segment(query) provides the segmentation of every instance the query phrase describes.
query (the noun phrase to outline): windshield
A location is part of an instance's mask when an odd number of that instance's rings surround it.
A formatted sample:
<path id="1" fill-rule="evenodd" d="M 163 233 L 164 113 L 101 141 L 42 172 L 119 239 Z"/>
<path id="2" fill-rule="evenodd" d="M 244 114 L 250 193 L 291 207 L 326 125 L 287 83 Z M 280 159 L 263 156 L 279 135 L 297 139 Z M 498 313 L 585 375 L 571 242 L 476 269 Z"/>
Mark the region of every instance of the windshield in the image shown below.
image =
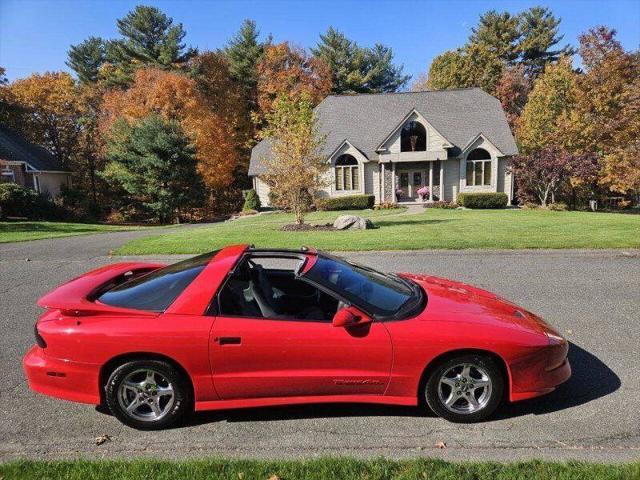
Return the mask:
<path id="1" fill-rule="evenodd" d="M 304 276 L 310 280 L 330 289 L 356 305 L 361 307 L 371 314 L 381 317 L 395 315 L 414 295 L 414 291 L 409 284 L 399 278 L 384 274 L 370 268 L 351 263 L 341 259 L 319 255 L 314 265 Z"/>
<path id="2" fill-rule="evenodd" d="M 182 261 L 154 271 L 145 275 L 127 281 L 104 293 L 96 299 L 108 305 L 139 310 L 162 312 L 168 308 L 187 287 L 202 271 L 217 252 L 215 251 Z"/>

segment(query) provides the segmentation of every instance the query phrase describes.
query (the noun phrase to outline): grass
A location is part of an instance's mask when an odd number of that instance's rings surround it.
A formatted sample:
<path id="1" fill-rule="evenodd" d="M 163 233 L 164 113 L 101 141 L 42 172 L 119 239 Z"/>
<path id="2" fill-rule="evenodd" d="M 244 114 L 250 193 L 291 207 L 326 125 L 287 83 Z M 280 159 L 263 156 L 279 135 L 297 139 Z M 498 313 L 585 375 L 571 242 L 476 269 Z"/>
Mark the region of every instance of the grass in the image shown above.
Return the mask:
<path id="1" fill-rule="evenodd" d="M 77 235 L 115 231 L 129 230 L 137 227 L 76 223 L 56 222 L 34 221 L 17 221 L 15 222 L 0 222 L 0 243 L 24 241 Z"/>
<path id="2" fill-rule="evenodd" d="M 640 462 L 610 465 L 575 462 L 555 463 L 536 461 L 513 463 L 480 462 L 476 463 L 451 463 L 440 460 L 424 459 L 397 461 L 383 459 L 369 460 L 358 460 L 347 458 L 324 458 L 315 460 L 281 461 L 226 460 L 222 459 L 180 461 L 176 462 L 152 460 L 121 461 L 20 461 L 0 464 L 0 477 L 5 480 L 22 479 L 49 479 L 84 480 L 108 478 L 128 480 L 139 479 L 169 480 L 194 479 L 258 479 L 263 480 L 272 479 L 287 480 L 364 479 L 371 480 L 394 479 L 472 480 L 543 480 L 547 479 L 562 480 L 586 479 L 599 480 L 628 480 L 640 478 Z"/>
<path id="3" fill-rule="evenodd" d="M 308 215 L 307 220 L 312 223 L 332 222 L 339 214 L 352 213 L 369 217 L 379 228 L 374 230 L 350 231 L 285 232 L 278 230 L 282 225 L 293 221 L 291 214 L 271 214 L 249 217 L 191 230 L 187 229 L 166 234 L 133 240 L 116 251 L 123 255 L 147 254 L 202 253 L 228 244 L 251 243 L 261 247 L 297 248 L 303 245 L 334 251 L 375 250 L 450 249 L 484 249 L 589 248 L 640 248 L 640 215 L 582 212 L 559 212 L 535 210 L 460 210 L 426 209 L 418 214 L 408 214 L 403 210 L 360 211 L 354 212 L 316 212 Z"/>

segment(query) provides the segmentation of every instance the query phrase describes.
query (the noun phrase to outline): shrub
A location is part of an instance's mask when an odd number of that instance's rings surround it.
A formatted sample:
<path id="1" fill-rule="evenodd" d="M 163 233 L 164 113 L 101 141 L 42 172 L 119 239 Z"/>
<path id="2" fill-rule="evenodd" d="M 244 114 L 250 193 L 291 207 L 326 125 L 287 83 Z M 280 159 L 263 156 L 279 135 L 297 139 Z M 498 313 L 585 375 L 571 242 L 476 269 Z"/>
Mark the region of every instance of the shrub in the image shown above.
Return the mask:
<path id="1" fill-rule="evenodd" d="M 374 209 L 377 210 L 394 209 L 399 208 L 397 204 L 393 202 L 383 202 L 374 206 Z"/>
<path id="2" fill-rule="evenodd" d="M 506 208 L 508 201 L 508 197 L 506 193 L 500 192 L 484 192 L 480 193 L 462 193 L 458 194 L 457 203 L 467 208 L 476 209 L 497 209 Z"/>
<path id="3" fill-rule="evenodd" d="M 375 197 L 372 195 L 352 195 L 348 196 L 344 196 L 331 198 L 324 198 L 316 199 L 316 209 L 326 211 L 345 210 L 353 210 L 373 208 L 375 201 Z"/>
<path id="4" fill-rule="evenodd" d="M 251 210 L 258 211 L 261 207 L 261 202 L 259 197 L 257 193 L 253 188 L 246 193 L 246 195 L 244 203 L 243 210 Z"/>
<path id="5" fill-rule="evenodd" d="M 29 219 L 45 219 L 54 220 L 64 218 L 64 210 L 49 199 L 29 188 L 25 188 L 13 183 L 0 183 L 0 208 L 3 217 L 25 217 Z"/>
<path id="6" fill-rule="evenodd" d="M 560 202 L 556 202 L 558 203 L 552 203 L 548 205 L 548 209 L 552 211 L 564 211 L 568 210 L 568 208 L 567 204 Z"/>
<path id="7" fill-rule="evenodd" d="M 424 204 L 425 208 L 430 208 L 451 209 L 456 209 L 460 206 L 458 204 L 454 202 L 442 201 L 433 201 L 435 202 L 431 202 Z"/>

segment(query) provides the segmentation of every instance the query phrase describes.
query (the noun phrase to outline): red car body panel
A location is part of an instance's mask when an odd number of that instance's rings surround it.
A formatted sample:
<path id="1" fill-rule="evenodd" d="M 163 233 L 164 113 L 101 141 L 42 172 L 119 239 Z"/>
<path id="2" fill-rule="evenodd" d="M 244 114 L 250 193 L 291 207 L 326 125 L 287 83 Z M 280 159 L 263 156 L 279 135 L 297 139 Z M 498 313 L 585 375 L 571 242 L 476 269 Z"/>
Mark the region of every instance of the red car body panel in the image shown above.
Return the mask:
<path id="1" fill-rule="evenodd" d="M 334 327 L 330 322 L 312 322 L 299 320 L 214 316 L 207 313 L 213 297 L 248 246 L 238 245 L 221 249 L 163 314 L 108 306 L 91 300 L 91 293 L 114 278 L 130 272 L 152 271 L 162 264 L 124 263 L 105 266 L 66 283 L 41 298 L 38 304 L 48 309 L 37 322 L 37 331 L 47 344 L 46 349 L 35 345 L 26 354 L 23 363 L 30 387 L 40 393 L 73 401 L 96 404 L 101 403 L 102 371 L 112 361 L 134 355 L 151 355 L 168 358 L 178 364 L 191 379 L 197 410 L 324 402 L 366 402 L 416 406 L 420 382 L 426 368 L 438 357 L 460 350 L 478 350 L 492 353 L 504 366 L 509 382 L 509 400 L 516 401 L 548 393 L 571 376 L 567 358 L 568 344 L 563 340 L 552 342 L 546 334 L 555 332 L 539 318 L 517 306 L 481 289 L 436 277 L 404 274 L 427 292 L 427 307 L 414 318 L 384 321 L 369 319 L 363 312 L 355 311 L 364 320 L 363 324 L 351 327 Z M 317 254 L 313 249 L 298 252 L 306 257 L 303 273 L 313 267 Z M 220 341 L 241 338 L 241 343 Z"/>

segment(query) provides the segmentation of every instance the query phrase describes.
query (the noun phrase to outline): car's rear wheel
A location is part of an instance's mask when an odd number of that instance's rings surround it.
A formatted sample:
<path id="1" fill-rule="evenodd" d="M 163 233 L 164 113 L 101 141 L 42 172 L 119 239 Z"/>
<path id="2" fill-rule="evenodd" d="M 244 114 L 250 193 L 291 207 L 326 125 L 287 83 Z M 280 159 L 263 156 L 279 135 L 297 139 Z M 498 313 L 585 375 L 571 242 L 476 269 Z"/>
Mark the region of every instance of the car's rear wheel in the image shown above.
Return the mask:
<path id="1" fill-rule="evenodd" d="M 167 362 L 156 360 L 134 360 L 122 364 L 112 372 L 106 384 L 105 393 L 107 404 L 111 412 L 123 423 L 134 428 L 145 430 L 153 430 L 167 428 L 176 424 L 185 418 L 192 408 L 191 390 L 188 382 L 181 373 L 174 366 Z"/>
<path id="2" fill-rule="evenodd" d="M 437 366 L 432 372 L 426 384 L 425 397 L 428 406 L 439 416 L 453 422 L 464 423 L 469 423 L 481 421 L 489 417 L 500 404 L 504 389 L 504 381 L 502 373 L 495 361 L 489 355 L 473 354 L 462 354 L 448 359 Z"/>

